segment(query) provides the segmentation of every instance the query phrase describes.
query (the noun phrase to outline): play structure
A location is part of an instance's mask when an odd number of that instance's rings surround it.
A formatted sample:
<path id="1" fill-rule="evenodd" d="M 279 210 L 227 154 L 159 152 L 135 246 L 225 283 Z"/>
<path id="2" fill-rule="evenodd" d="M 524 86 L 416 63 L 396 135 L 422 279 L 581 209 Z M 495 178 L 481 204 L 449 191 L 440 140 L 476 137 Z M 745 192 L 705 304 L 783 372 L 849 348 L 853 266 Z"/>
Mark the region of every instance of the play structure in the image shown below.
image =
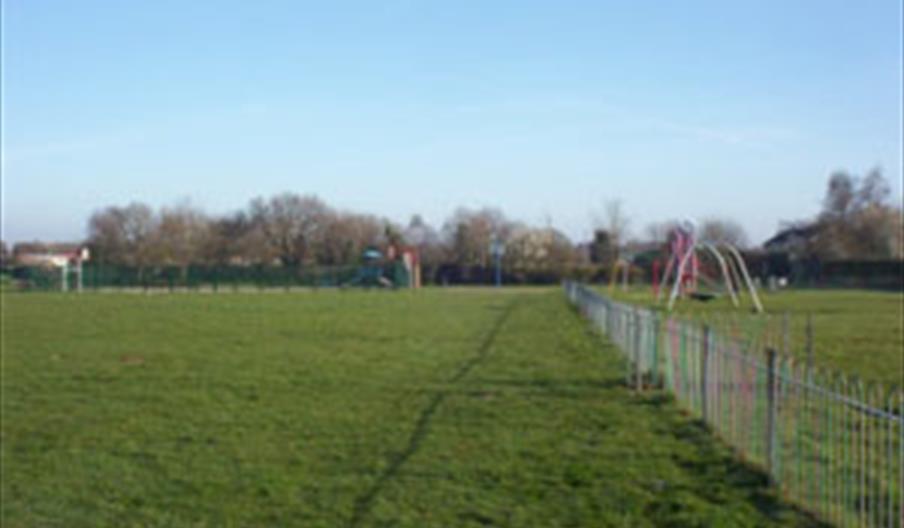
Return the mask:
<path id="1" fill-rule="evenodd" d="M 697 240 L 693 224 L 686 222 L 671 231 L 668 244 L 668 256 L 664 274 L 660 285 L 658 278 L 658 266 L 654 270 L 654 286 L 657 302 L 661 302 L 663 294 L 672 280 L 667 306 L 670 312 L 678 298 L 691 298 L 699 300 L 709 300 L 723 293 L 727 293 L 735 307 L 741 307 L 740 297 L 745 287 L 748 292 L 755 312 L 763 313 L 763 307 L 743 258 L 738 250 L 730 244 L 714 244 Z M 712 267 L 721 278 L 711 276 Z M 703 266 L 705 259 L 710 266 Z"/>
<path id="2" fill-rule="evenodd" d="M 386 248 L 385 254 L 374 247 L 363 251 L 361 265 L 353 278 L 340 286 L 347 287 L 355 286 L 366 287 L 405 288 L 419 288 L 421 284 L 420 267 L 417 251 L 413 248 L 398 247 L 391 245 Z"/>

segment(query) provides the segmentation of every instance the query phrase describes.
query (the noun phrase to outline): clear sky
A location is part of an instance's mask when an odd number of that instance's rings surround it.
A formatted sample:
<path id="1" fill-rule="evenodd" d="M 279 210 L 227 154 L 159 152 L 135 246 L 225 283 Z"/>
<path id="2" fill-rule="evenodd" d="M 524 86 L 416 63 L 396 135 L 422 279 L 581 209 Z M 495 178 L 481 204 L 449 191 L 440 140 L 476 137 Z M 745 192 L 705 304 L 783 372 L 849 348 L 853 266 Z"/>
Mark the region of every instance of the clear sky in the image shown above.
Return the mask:
<path id="1" fill-rule="evenodd" d="M 285 191 L 316 194 L 334 206 L 384 215 L 404 223 L 415 212 L 437 225 L 457 206 L 498 206 L 512 217 L 535 224 L 550 222 L 577 240 L 589 236 L 593 215 L 609 199 L 621 198 L 637 234 L 650 221 L 723 215 L 739 220 L 756 243 L 771 235 L 780 220 L 805 218 L 817 213 L 829 172 L 843 168 L 859 174 L 879 164 L 901 198 L 902 9 L 900 1 L 612 2 L 451 1 L 267 2 L 3 0 L 2 214 L 4 240 L 69 240 L 84 237 L 88 215 L 98 207 L 140 200 L 158 207 L 186 199 L 214 214 L 243 208 L 252 197 Z"/>

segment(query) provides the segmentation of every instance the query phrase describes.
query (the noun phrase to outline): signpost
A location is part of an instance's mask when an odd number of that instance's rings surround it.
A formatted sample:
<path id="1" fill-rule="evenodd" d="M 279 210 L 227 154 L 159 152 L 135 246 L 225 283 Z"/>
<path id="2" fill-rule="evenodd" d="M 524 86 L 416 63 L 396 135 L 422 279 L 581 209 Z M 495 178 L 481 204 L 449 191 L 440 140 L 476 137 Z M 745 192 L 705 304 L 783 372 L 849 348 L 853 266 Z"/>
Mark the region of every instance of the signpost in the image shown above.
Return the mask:
<path id="1" fill-rule="evenodd" d="M 501 266 L 501 259 L 505 250 L 504 243 L 494 235 L 490 244 L 490 252 L 494 259 L 495 267 L 495 286 L 500 288 L 502 283 Z"/>
<path id="2" fill-rule="evenodd" d="M 90 253 L 88 247 L 83 247 L 79 253 L 77 259 L 77 290 L 80 294 L 83 290 L 83 263 L 90 258 Z"/>

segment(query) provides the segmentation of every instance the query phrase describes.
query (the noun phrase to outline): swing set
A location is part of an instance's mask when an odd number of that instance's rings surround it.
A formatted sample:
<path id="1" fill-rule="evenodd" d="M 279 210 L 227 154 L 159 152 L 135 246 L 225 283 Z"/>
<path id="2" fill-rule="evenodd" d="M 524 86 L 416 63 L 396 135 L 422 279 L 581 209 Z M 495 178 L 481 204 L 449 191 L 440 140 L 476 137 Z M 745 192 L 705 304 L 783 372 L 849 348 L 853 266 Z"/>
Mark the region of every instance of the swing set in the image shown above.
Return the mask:
<path id="1" fill-rule="evenodd" d="M 735 308 L 741 308 L 741 297 L 745 288 L 748 292 L 755 313 L 763 313 L 764 309 L 741 253 L 731 243 L 714 244 L 697 240 L 693 224 L 686 222 L 672 230 L 669 236 L 669 253 L 662 282 L 663 288 L 659 287 L 658 281 L 654 280 L 654 287 L 657 303 L 662 302 L 663 293 L 672 281 L 666 310 L 671 311 L 679 297 L 707 301 L 727 292 Z M 715 278 L 705 273 L 701 261 L 710 256 L 717 269 Z"/>

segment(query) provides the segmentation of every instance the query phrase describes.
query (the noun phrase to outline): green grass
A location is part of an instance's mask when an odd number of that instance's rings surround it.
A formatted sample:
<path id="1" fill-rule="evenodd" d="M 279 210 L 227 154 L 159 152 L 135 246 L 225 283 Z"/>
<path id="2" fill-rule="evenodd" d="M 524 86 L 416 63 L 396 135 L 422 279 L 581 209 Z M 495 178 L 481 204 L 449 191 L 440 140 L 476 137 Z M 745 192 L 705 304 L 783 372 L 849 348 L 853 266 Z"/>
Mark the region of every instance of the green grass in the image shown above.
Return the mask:
<path id="1" fill-rule="evenodd" d="M 760 292 L 776 345 L 782 346 L 781 332 L 783 315 L 788 313 L 791 354 L 804 360 L 806 356 L 806 321 L 808 313 L 812 317 L 814 365 L 857 376 L 867 381 L 880 382 L 887 385 L 900 384 L 904 371 L 904 294 L 900 293 L 857 290 L 787 290 L 776 292 Z M 742 297 L 742 310 L 735 309 L 728 298 L 724 296 L 708 302 L 681 300 L 676 302 L 674 313 L 701 319 L 712 319 L 721 314 L 733 314 L 751 321 L 764 319 L 751 314 L 749 296 Z M 657 306 L 649 288 L 636 288 L 627 292 L 615 290 L 613 295 L 617 299 L 662 310 L 665 302 Z M 603 294 L 610 294 L 609 288 L 598 288 Z"/>
<path id="2" fill-rule="evenodd" d="M 335 292 L 236 294 L 110 295 L 6 294 L 2 301 L 2 525 L 6 528 L 40 526 L 325 526 L 514 526 L 806 526 L 812 522 L 776 499 L 762 475 L 735 462 L 728 451 L 659 392 L 638 397 L 622 386 L 623 368 L 619 356 L 568 307 L 560 291 L 429 290 L 418 292 Z"/>

